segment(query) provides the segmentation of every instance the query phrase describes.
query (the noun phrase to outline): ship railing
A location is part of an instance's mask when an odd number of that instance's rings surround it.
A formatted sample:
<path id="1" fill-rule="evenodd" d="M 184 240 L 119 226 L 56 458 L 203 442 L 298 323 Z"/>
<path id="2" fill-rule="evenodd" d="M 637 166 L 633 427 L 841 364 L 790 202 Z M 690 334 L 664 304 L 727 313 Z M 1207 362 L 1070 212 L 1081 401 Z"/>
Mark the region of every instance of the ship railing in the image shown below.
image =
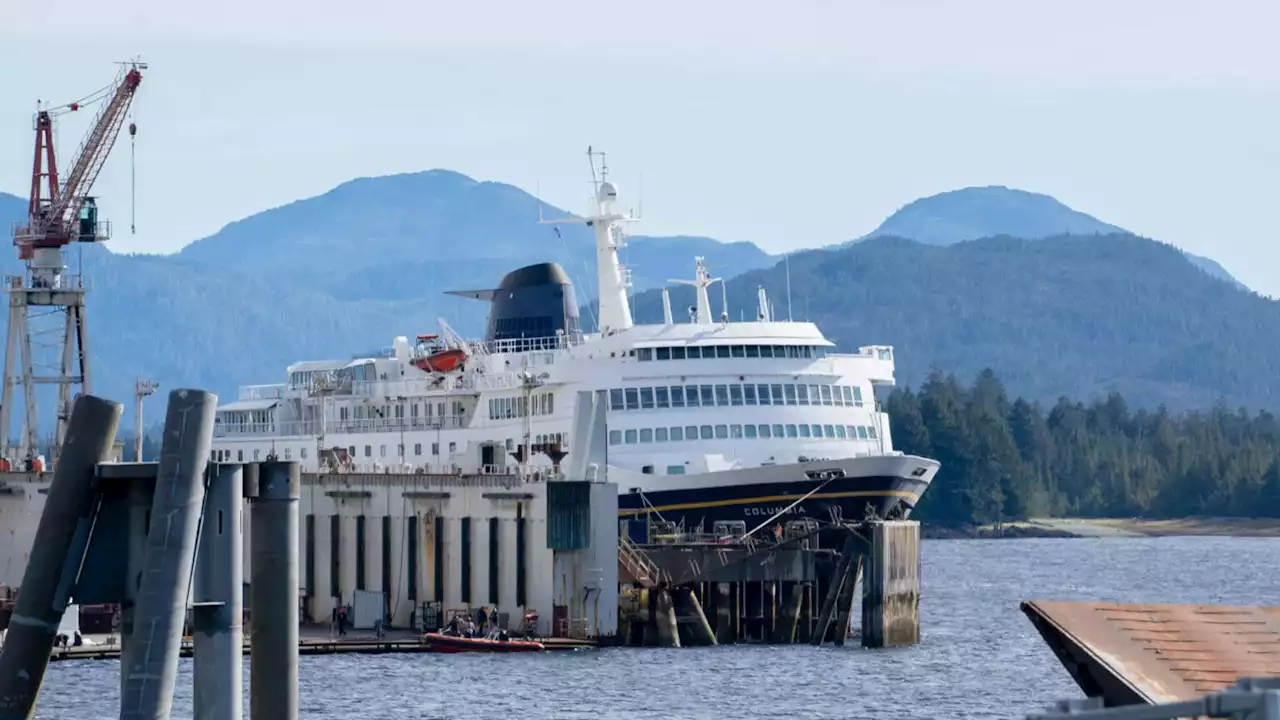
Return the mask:
<path id="1" fill-rule="evenodd" d="M 551 337 L 499 339 L 472 343 L 473 347 L 485 354 L 501 354 L 564 350 L 581 343 L 581 337 L 575 334 L 568 334 Z"/>
<path id="2" fill-rule="evenodd" d="M 391 418 L 330 420 L 324 424 L 323 431 L 326 435 L 371 433 L 427 432 L 466 427 L 465 417 L 447 416 L 443 417 Z M 317 436 L 323 434 L 320 421 L 277 421 L 253 423 L 254 422 L 236 423 L 220 421 L 215 425 L 214 437 L 280 437 Z"/>
<path id="3" fill-rule="evenodd" d="M 283 383 L 278 384 L 268 384 L 244 386 L 239 388 L 237 399 L 241 401 L 283 399 L 287 385 Z"/>
<path id="4" fill-rule="evenodd" d="M 452 488 L 487 488 L 514 490 L 526 483 L 515 473 L 489 475 L 463 474 L 455 467 L 427 465 L 414 466 L 411 471 L 367 464 L 357 464 L 354 469 L 343 472 L 320 473 L 307 477 L 304 482 L 310 485 L 370 486 L 403 488 L 410 491 Z"/>

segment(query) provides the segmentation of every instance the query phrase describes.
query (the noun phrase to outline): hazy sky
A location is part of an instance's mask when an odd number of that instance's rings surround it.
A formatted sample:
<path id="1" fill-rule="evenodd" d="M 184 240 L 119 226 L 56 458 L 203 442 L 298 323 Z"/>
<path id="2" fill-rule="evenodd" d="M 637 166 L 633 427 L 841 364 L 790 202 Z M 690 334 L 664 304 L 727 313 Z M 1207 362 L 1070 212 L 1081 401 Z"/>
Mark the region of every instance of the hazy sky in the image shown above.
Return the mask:
<path id="1" fill-rule="evenodd" d="M 1280 256 L 1274 212 L 1280 162 L 1280 3 L 1270 2 L 1108 0 L 919 2 L 652 0 L 641 2 L 411 2 L 404 0 L 221 1 L 208 3 L 0 0 L 0 189 L 25 196 L 30 168 L 32 111 L 37 97 L 65 103 L 107 83 L 117 61 L 138 55 L 150 63 L 136 104 L 138 233 L 129 236 L 129 145 L 123 138 L 98 183 L 101 202 L 116 225 L 116 251 L 169 252 L 248 214 L 322 192 L 352 177 L 441 168 L 540 190 L 547 201 L 579 212 L 587 195 L 585 147 L 608 149 L 615 178 L 630 195 L 643 175 L 645 222 L 635 232 L 700 234 L 755 242 L 772 251 L 833 243 L 867 233 L 892 211 L 917 197 L 969 185 L 1001 184 L 1045 193 L 1109 222 L 1216 259 L 1255 289 L 1280 295 Z M 85 129 L 84 118 L 62 124 L 60 146 L 69 155 Z"/>

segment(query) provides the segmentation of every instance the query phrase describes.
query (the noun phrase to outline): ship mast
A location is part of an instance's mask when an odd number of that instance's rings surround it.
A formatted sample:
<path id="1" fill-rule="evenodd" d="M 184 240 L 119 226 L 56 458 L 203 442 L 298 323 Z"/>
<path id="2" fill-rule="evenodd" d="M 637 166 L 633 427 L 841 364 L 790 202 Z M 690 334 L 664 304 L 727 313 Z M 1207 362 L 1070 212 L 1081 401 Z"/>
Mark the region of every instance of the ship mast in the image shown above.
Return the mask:
<path id="1" fill-rule="evenodd" d="M 626 289 L 630 286 L 630 272 L 619 262 L 618 251 L 627 245 L 621 223 L 637 221 L 630 212 L 620 210 L 617 185 L 608 180 L 608 168 L 604 152 L 597 152 L 588 146 L 587 153 L 591 168 L 593 191 L 593 207 L 590 214 L 583 218 L 568 218 L 539 221 L 545 224 L 584 223 L 594 231 L 597 260 L 597 281 L 599 301 L 599 332 L 606 335 L 631 328 L 634 324 Z M 599 168 L 596 160 L 599 156 Z"/>

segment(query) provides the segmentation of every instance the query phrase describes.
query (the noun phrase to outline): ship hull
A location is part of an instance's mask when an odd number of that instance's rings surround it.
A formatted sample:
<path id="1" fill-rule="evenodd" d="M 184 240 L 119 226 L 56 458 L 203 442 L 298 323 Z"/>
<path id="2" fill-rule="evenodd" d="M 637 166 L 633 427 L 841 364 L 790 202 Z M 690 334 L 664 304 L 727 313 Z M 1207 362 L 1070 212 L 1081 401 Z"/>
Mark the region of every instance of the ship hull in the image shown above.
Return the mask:
<path id="1" fill-rule="evenodd" d="M 871 512 L 880 517 L 906 517 L 928 487 L 938 467 L 937 461 L 911 456 L 862 457 L 858 458 L 716 472 L 693 476 L 669 476 L 656 481 L 649 475 L 638 481 L 632 472 L 620 477 L 619 520 L 629 521 L 627 532 L 636 542 L 647 542 L 649 521 L 671 521 L 689 531 L 699 528 L 710 533 L 717 521 L 745 522 L 748 529 L 806 519 L 827 522 L 835 520 L 859 521 Z M 647 481 L 645 486 L 627 484 Z"/>

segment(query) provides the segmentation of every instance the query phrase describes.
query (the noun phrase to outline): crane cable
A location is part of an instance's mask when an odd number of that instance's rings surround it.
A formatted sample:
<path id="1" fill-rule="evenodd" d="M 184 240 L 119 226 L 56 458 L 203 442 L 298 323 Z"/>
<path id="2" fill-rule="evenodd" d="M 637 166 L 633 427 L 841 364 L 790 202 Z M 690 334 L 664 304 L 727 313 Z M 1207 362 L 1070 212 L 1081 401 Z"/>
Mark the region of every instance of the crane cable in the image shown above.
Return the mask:
<path id="1" fill-rule="evenodd" d="M 130 158 L 131 168 L 131 234 L 136 235 L 136 137 L 137 127 L 135 123 L 131 121 L 128 128 L 130 136 L 131 146 Z"/>

